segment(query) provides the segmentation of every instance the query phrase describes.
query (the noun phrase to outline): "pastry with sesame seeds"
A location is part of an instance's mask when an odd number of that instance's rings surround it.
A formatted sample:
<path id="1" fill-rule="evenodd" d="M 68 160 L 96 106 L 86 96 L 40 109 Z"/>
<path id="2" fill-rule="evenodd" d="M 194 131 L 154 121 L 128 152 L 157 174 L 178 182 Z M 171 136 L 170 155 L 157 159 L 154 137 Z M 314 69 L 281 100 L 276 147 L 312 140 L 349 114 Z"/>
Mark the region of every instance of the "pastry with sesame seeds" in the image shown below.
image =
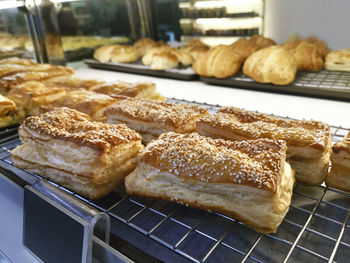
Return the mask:
<path id="1" fill-rule="evenodd" d="M 290 204 L 294 181 L 294 172 L 285 160 L 287 148 L 285 141 L 279 140 L 263 139 L 235 142 L 209 138 L 196 133 L 180 134 L 171 132 L 162 135 L 156 140 L 150 143 L 138 158 L 136 169 L 124 179 L 127 193 L 134 195 L 157 198 L 174 201 L 195 207 L 219 212 L 234 217 L 257 231 L 265 233 L 275 232 L 286 214 Z"/>
<path id="2" fill-rule="evenodd" d="M 209 111 L 196 105 L 178 104 L 167 102 L 162 102 L 138 98 L 118 97 L 118 102 L 109 107 L 105 112 L 108 123 L 125 123 L 130 128 L 135 130 L 141 134 L 144 142 L 148 143 L 152 140 L 157 138 L 160 134 L 172 131 L 179 133 L 186 133 L 195 131 L 195 124 L 198 119 L 207 115 Z"/>
<path id="3" fill-rule="evenodd" d="M 295 171 L 296 180 L 307 185 L 320 185 L 325 179 L 328 173 L 331 148 L 331 137 L 329 125 L 318 121 L 308 120 L 290 120 L 249 111 L 233 107 L 221 107 L 217 113 L 203 118 L 197 122 L 197 132 L 202 135 L 231 140 L 245 140 L 261 138 L 280 139 L 286 141 L 288 146 L 287 155 L 287 160 Z"/>
<path id="4" fill-rule="evenodd" d="M 342 141 L 334 144 L 332 148 L 331 161 L 332 166 L 330 172 L 325 181 L 327 186 L 339 189 L 345 191 L 350 192 L 350 131 L 343 139 Z"/>
<path id="5" fill-rule="evenodd" d="M 25 119 L 19 129 L 19 136 L 23 144 L 11 151 L 13 163 L 18 167 L 51 179 L 57 183 L 91 199 L 99 198 L 109 193 L 118 185 L 123 182 L 125 176 L 135 168 L 135 159 L 143 148 L 140 135 L 122 124 L 116 125 L 89 121 L 87 115 L 68 108 L 61 108 L 41 115 Z"/>

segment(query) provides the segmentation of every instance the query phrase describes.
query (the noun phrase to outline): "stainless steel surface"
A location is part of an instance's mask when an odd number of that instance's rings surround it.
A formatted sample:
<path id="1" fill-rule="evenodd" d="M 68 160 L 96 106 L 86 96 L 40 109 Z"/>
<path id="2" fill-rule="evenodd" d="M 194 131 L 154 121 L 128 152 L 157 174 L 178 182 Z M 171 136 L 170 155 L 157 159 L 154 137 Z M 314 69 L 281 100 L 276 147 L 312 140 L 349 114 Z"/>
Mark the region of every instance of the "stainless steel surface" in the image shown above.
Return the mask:
<path id="1" fill-rule="evenodd" d="M 109 195 L 99 200 L 88 200 L 75 193 L 70 194 L 105 212 L 113 218 L 112 225 L 114 220 L 136 231 L 145 237 L 162 245 L 170 251 L 173 251 L 187 260 L 194 262 L 322 262 L 330 261 L 347 262 L 350 254 L 350 230 L 349 226 L 350 204 L 350 194 L 323 186 L 311 187 L 296 184 L 289 211 L 276 233 L 272 234 L 262 234 L 258 233 L 234 219 L 218 213 L 199 210 L 165 201 L 127 196 L 122 186 Z M 11 163 L 9 151 L 21 142 L 16 138 L 1 144 L 2 151 L 0 155 L 5 162 Z M 339 127 L 331 126 L 333 142 L 340 141 L 349 130 Z M 220 105 L 199 104 L 214 113 Z M 190 103 L 192 102 L 172 99 L 173 102 Z"/>

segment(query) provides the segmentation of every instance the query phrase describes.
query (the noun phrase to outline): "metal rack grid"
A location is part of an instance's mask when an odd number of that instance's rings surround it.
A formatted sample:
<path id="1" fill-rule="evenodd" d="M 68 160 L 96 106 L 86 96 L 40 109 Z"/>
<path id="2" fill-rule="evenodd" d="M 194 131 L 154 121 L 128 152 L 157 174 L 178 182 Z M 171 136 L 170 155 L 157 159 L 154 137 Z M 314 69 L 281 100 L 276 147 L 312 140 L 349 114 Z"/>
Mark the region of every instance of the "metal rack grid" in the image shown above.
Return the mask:
<path id="1" fill-rule="evenodd" d="M 112 217 L 157 242 L 183 256 L 184 260 L 192 262 L 328 262 L 347 262 L 350 255 L 350 194 L 323 186 L 309 187 L 297 184 L 295 185 L 291 205 L 288 213 L 275 234 L 260 234 L 239 222 L 219 213 L 199 210 L 161 200 L 137 198 L 125 194 L 123 187 L 117 189 L 109 195 L 99 200 L 88 200 L 71 191 L 51 182 L 58 187 L 101 210 L 106 212 Z M 12 163 L 9 151 L 21 143 L 17 136 L 10 139 L 0 145 L 0 162 Z M 341 140 L 350 129 L 332 126 L 331 131 L 334 142 Z M 219 105 L 199 104 L 212 112 L 217 110 Z M 187 101 L 172 100 L 173 102 L 192 103 Z M 28 176 L 41 177 L 28 172 Z"/>
<path id="2" fill-rule="evenodd" d="M 298 71 L 295 78 L 294 82 L 288 85 L 279 86 L 267 83 L 260 83 L 256 82 L 252 79 L 247 77 L 241 72 L 234 76 L 226 79 L 221 79 L 201 77 L 201 80 L 209 84 L 230 86 L 231 87 L 239 87 L 248 88 L 265 91 L 274 91 L 286 93 L 292 93 L 322 97 L 341 99 L 346 100 L 350 100 L 350 72 L 332 71 L 326 70 L 323 70 L 316 72 Z"/>

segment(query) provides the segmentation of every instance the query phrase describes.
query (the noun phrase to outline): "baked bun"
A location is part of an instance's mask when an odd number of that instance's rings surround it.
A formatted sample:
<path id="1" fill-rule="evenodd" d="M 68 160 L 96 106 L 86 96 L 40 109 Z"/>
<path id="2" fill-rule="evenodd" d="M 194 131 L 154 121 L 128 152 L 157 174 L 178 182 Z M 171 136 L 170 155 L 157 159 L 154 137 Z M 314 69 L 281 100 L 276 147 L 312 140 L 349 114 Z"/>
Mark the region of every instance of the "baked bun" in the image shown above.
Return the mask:
<path id="1" fill-rule="evenodd" d="M 320 185 L 325 179 L 328 172 L 331 144 L 330 126 L 319 121 L 295 120 L 289 120 L 254 112 L 252 112 L 233 107 L 221 107 L 217 113 L 204 117 L 197 122 L 197 132 L 202 135 L 236 141 L 247 140 L 262 138 L 285 140 L 288 146 L 287 155 L 287 159 L 296 173 L 296 179 L 300 182 L 310 185 Z"/>
<path id="2" fill-rule="evenodd" d="M 246 76 L 250 77 L 256 81 L 262 83 L 272 83 L 278 85 L 286 85 L 291 83 L 294 81 L 297 70 L 297 64 L 293 55 L 293 54 L 286 50 L 282 47 L 276 46 L 271 46 L 257 51 L 250 56 L 248 58 L 245 62 L 243 68 L 243 72 Z"/>
<path id="3" fill-rule="evenodd" d="M 323 67 L 324 61 L 323 63 L 323 58 L 320 54 L 318 49 L 317 46 L 305 40 L 297 40 L 285 44 L 281 46 L 293 54 L 296 61 L 298 70 L 311 71 L 318 71 L 322 69 Z"/>
<path id="4" fill-rule="evenodd" d="M 327 70 L 344 71 L 350 71 L 350 49 L 339 49 L 341 50 L 336 50 L 331 52 L 326 56 L 325 63 L 325 67 Z"/>
<path id="5" fill-rule="evenodd" d="M 157 53 L 152 56 L 152 61 L 150 67 L 151 69 L 156 70 L 164 70 L 178 67 L 178 58 L 173 54 L 169 52 L 160 52 L 162 53 Z"/>
<path id="6" fill-rule="evenodd" d="M 235 74 L 240 70 L 242 63 L 242 56 L 234 50 L 231 46 L 225 45 L 219 45 L 213 48 L 212 48 L 204 54 L 197 59 L 192 66 L 194 71 L 201 76 L 207 77 L 226 78 L 231 76 Z"/>
<path id="7" fill-rule="evenodd" d="M 135 168 L 134 160 L 143 148 L 140 135 L 123 125 L 104 124 L 97 122 L 90 122 L 85 114 L 66 108 L 62 108 L 38 116 L 26 118 L 19 129 L 19 135 L 23 145 L 17 146 L 11 153 L 14 164 L 18 167 L 51 179 L 57 183 L 91 199 L 99 198 L 107 194 L 123 181 L 125 176 Z"/>
<path id="8" fill-rule="evenodd" d="M 326 179 L 326 185 L 330 187 L 336 188 L 345 191 L 350 192 L 350 131 L 343 139 L 342 141 L 334 144 L 332 148 L 331 161 L 331 169 L 329 174 Z"/>
<path id="9" fill-rule="evenodd" d="M 256 230 L 263 233 L 275 232 L 282 221 L 288 210 L 291 199 L 294 181 L 293 172 L 289 165 L 285 160 L 285 156 L 287 147 L 284 141 L 262 139 L 251 141 L 233 142 L 221 140 L 214 140 L 194 133 L 188 134 L 169 133 L 161 135 L 159 139 L 149 144 L 139 158 L 136 169 L 124 179 L 127 193 L 134 195 L 164 199 L 199 208 L 220 212 L 239 220 Z"/>
<path id="10" fill-rule="evenodd" d="M 134 49 L 135 49 L 138 56 L 138 57 L 142 57 L 153 47 L 159 45 L 158 43 L 151 39 L 147 38 L 142 38 L 138 40 L 133 44 Z"/>
<path id="11" fill-rule="evenodd" d="M 97 48 L 94 52 L 93 57 L 98 61 L 104 63 L 110 62 L 111 58 L 111 53 L 112 51 L 115 47 L 115 45 L 107 45 Z"/>
<path id="12" fill-rule="evenodd" d="M 153 56 L 156 54 L 169 52 L 169 51 L 173 50 L 173 48 L 167 45 L 163 45 L 161 46 L 157 46 L 150 48 L 142 58 L 142 63 L 145 65 L 151 65 L 152 63 Z"/>
<path id="13" fill-rule="evenodd" d="M 123 45 L 115 45 L 111 52 L 111 62 L 117 62 L 128 63 L 137 61 L 138 57 L 138 55 L 134 47 L 133 46 Z"/>

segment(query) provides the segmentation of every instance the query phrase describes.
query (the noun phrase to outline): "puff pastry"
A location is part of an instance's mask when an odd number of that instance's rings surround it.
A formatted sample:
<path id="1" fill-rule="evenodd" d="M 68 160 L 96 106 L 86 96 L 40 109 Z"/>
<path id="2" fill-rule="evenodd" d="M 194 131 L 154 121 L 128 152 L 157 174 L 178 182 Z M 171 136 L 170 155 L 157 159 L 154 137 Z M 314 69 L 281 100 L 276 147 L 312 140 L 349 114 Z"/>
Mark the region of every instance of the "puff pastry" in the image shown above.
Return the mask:
<path id="1" fill-rule="evenodd" d="M 232 140 L 243 140 L 261 138 L 280 139 L 286 141 L 288 146 L 287 159 L 290 164 L 296 171 L 296 179 L 300 182 L 310 185 L 319 185 L 324 181 L 328 172 L 331 148 L 331 138 L 329 125 L 316 121 L 312 121 L 304 120 L 300 121 L 296 120 L 289 120 L 254 112 L 248 111 L 233 107 L 223 107 L 215 114 L 203 118 L 197 122 L 197 129 L 198 133 L 207 136 Z"/>
<path id="2" fill-rule="evenodd" d="M 48 68 L 42 71 L 27 71 L 21 72 L 11 75 L 0 78 L 0 93 L 5 92 L 5 93 L 16 86 L 27 81 L 42 81 L 51 78 L 66 75 L 71 75 L 74 73 L 72 69 L 68 67 L 62 66 L 49 66 Z"/>
<path id="3" fill-rule="evenodd" d="M 326 179 L 326 185 L 335 188 L 345 191 L 350 192 L 350 131 L 344 138 L 341 142 L 335 143 L 332 148 L 331 161 L 331 169 L 329 174 Z"/>
<path id="4" fill-rule="evenodd" d="M 226 78 L 231 76 L 237 73 L 240 69 L 242 65 L 243 61 L 242 57 L 232 46 L 224 45 L 219 45 L 213 48 L 212 48 L 204 54 L 199 57 L 193 64 L 192 67 L 195 72 L 201 76 L 207 77 Z"/>
<path id="5" fill-rule="evenodd" d="M 52 86 L 36 81 L 28 81 L 13 88 L 6 96 L 16 103 L 18 109 L 25 111 L 27 116 L 38 115 L 42 112 L 42 107 L 50 105 L 53 101 L 57 100 L 63 96 L 67 93 L 65 88 L 57 86 Z"/>
<path id="6" fill-rule="evenodd" d="M 26 118 L 19 129 L 19 135 L 23 144 L 11 151 L 13 162 L 18 167 L 46 177 L 80 194 L 93 199 L 106 195 L 122 182 L 125 176 L 135 168 L 134 159 L 143 148 L 140 135 L 123 125 L 106 124 L 88 121 L 86 115 L 67 108 L 62 108 L 38 116 Z"/>
<path id="7" fill-rule="evenodd" d="M 117 96 L 122 95 L 130 97 L 138 97 L 150 99 L 154 100 L 165 101 L 165 98 L 156 91 L 156 84 L 149 82 L 140 82 L 132 83 L 120 81 L 113 81 L 115 82 L 100 84 L 102 85 L 97 85 L 90 88 L 89 90 L 99 93 L 105 94 L 113 97 Z"/>
<path id="8" fill-rule="evenodd" d="M 324 61 L 323 63 L 323 58 L 319 52 L 317 46 L 306 40 L 296 40 L 282 45 L 282 47 L 289 51 L 293 54 L 296 61 L 298 70 L 313 71 L 318 71 L 322 69 L 323 67 Z"/>
<path id="9" fill-rule="evenodd" d="M 293 172 L 290 166 L 285 160 L 287 146 L 284 141 L 264 139 L 250 141 L 234 142 L 213 139 L 201 136 L 195 133 L 185 134 L 168 133 L 160 136 L 158 140 L 154 141 L 147 146 L 144 152 L 140 155 L 136 169 L 124 179 L 127 193 L 142 196 L 159 198 L 169 200 L 199 208 L 221 212 L 237 219 L 260 232 L 266 233 L 275 232 L 286 214 L 291 200 L 292 190 L 294 181 Z"/>
<path id="10" fill-rule="evenodd" d="M 325 67 L 327 70 L 344 71 L 350 71 L 350 49 L 339 49 L 341 50 L 336 50 L 331 52 L 326 56 L 325 61 Z"/>
<path id="11" fill-rule="evenodd" d="M 90 116 L 91 120 L 96 121 L 105 121 L 105 116 L 104 112 L 108 107 L 117 101 L 117 100 L 107 95 L 101 94 L 94 92 L 81 89 L 82 90 L 76 90 L 71 92 L 67 92 L 64 96 L 60 96 L 57 100 L 52 101 L 51 104 L 46 107 L 41 107 L 41 110 L 47 111 L 58 107 L 66 107 L 77 110 Z"/>
<path id="12" fill-rule="evenodd" d="M 0 128 L 9 126 L 17 123 L 22 119 L 26 116 L 25 115 L 24 111 L 18 110 L 17 109 L 15 102 L 1 95 L 0 96 Z"/>
<path id="13" fill-rule="evenodd" d="M 199 118 L 208 114 L 207 110 L 195 105 L 176 104 L 165 102 L 161 102 L 139 98 L 133 98 L 126 97 L 118 99 L 118 102 L 109 107 L 105 112 L 108 123 L 125 123 L 128 127 L 141 133 L 144 142 L 149 142 L 153 139 L 157 138 L 160 134 L 171 131 L 182 133 L 193 132 L 195 129 L 195 123 Z"/>
<path id="14" fill-rule="evenodd" d="M 282 47 L 276 46 L 271 46 L 257 51 L 248 57 L 244 64 L 243 68 L 243 72 L 246 76 L 250 77 L 256 81 L 262 83 L 272 83 L 276 85 L 286 85 L 291 83 L 294 81 L 297 70 L 297 64 L 293 55 L 293 54 L 286 50 Z"/>

